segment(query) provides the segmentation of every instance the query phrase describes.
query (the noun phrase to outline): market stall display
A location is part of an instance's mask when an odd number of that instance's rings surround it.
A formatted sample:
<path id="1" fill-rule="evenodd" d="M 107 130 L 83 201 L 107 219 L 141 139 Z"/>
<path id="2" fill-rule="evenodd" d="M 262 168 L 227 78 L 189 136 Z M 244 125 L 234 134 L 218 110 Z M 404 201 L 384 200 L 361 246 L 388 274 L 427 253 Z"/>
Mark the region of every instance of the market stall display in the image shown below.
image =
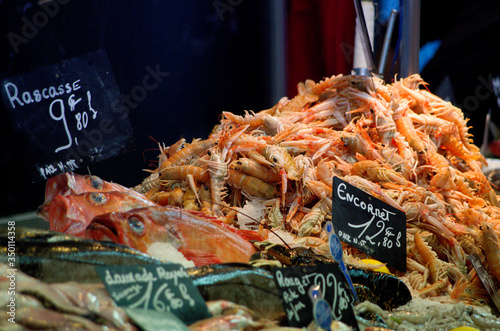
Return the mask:
<path id="1" fill-rule="evenodd" d="M 428 92 L 422 79 L 417 74 L 388 84 L 374 77 L 337 75 L 316 83 L 310 80 L 298 85 L 298 95 L 291 99 L 283 98 L 272 108 L 241 116 L 225 111 L 209 137 L 188 142 L 183 139 L 169 146 L 159 145 L 158 167 L 134 189 L 135 193 L 120 192 L 93 176 L 62 175 L 48 185 L 45 202 L 40 211 L 50 223 L 51 229 L 92 239 L 114 241 L 147 253 L 153 243 L 167 244 L 182 253 L 184 258 L 198 265 L 237 261 L 251 263 L 256 268 L 333 263 L 323 223 L 332 218 L 333 178 L 337 178 L 366 192 L 406 215 L 406 242 L 398 242 L 406 246 L 406 272 L 388 266 L 394 277 L 415 299 L 433 298 L 437 301 L 462 303 L 453 322 L 492 328 L 499 324 L 493 315 L 481 315 L 477 307 L 492 302 L 467 257 L 475 253 L 494 281 L 498 283 L 498 234 L 499 202 L 494 190 L 481 170 L 486 161 L 472 141 L 465 119 L 460 109 Z M 390 298 L 377 302 L 373 297 L 355 311 L 360 321 L 360 311 L 378 312 L 385 327 L 396 328 L 413 319 L 417 328 L 436 316 L 420 320 L 409 313 L 392 315 L 381 308 Z M 343 244 L 344 260 L 353 268 L 365 268 L 364 274 L 385 264 L 368 265 L 361 261 L 369 257 L 365 251 Z M 123 203 L 138 194 L 147 202 L 140 206 Z M 375 298 L 383 293 L 383 285 L 371 288 Z M 239 249 L 244 252 L 237 258 L 227 255 Z M 395 291 L 393 299 L 401 299 L 403 291 Z M 349 219 L 332 219 L 332 222 L 349 222 Z M 404 300 L 396 306 L 383 309 L 394 309 L 408 301 Z M 78 231 L 72 232 L 72 224 L 78 224 Z M 260 324 L 253 327 L 259 329 L 270 325 Z M 195 239 L 204 242 L 199 247 Z M 168 260 L 168 253 L 160 258 Z"/>

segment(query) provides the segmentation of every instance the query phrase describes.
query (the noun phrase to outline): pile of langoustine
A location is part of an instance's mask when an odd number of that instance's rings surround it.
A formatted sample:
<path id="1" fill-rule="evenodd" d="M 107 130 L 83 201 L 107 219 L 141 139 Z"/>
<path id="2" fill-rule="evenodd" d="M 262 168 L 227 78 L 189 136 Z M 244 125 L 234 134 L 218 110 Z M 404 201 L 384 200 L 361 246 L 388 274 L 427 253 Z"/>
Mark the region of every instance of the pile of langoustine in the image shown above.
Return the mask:
<path id="1" fill-rule="evenodd" d="M 169 147 L 160 146 L 159 166 L 135 189 L 156 203 L 174 205 L 187 209 L 199 210 L 240 227 L 249 226 L 236 211 L 262 208 L 260 221 L 270 228 L 287 232 L 293 236 L 295 244 L 306 246 L 327 254 L 327 237 L 322 225 L 331 216 L 332 200 L 332 178 L 336 176 L 405 212 L 407 219 L 407 276 L 411 287 L 422 295 L 447 295 L 459 299 L 486 299 L 487 295 L 467 258 L 468 254 L 477 253 L 495 280 L 500 281 L 500 252 L 498 245 L 500 210 L 497 196 L 481 169 L 486 162 L 468 132 L 467 121 L 460 109 L 430 93 L 418 74 L 387 84 L 375 77 L 337 75 L 316 83 L 310 80 L 298 84 L 298 95 L 291 99 L 284 97 L 272 108 L 255 113 L 247 112 L 242 116 L 224 111 L 221 121 L 206 140 L 197 139 L 188 144 L 183 138 Z M 354 260 L 365 255 L 354 248 L 345 246 L 345 253 Z M 260 225 L 259 230 L 265 237 L 267 231 Z"/>

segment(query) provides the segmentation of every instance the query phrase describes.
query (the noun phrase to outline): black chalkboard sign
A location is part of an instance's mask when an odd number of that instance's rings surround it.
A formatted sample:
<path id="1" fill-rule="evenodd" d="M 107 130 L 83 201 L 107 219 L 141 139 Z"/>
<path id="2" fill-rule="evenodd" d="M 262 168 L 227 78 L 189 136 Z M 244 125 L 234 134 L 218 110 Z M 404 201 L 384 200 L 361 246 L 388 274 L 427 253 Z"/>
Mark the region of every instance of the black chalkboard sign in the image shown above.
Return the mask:
<path id="1" fill-rule="evenodd" d="M 82 166 L 106 159 L 125 151 L 131 144 L 133 140 L 132 130 L 126 113 L 120 113 L 118 88 L 109 62 L 105 52 L 101 50 L 22 74 L 3 79 L 0 83 L 1 96 L 8 111 L 13 129 L 26 138 L 27 150 L 33 163 L 33 178 L 46 179 L 56 174 L 74 170 Z"/>
<path id="2" fill-rule="evenodd" d="M 189 276 L 181 265 L 173 264 L 167 264 L 160 266 L 121 266 L 95 267 L 107 290 L 117 305 L 126 308 L 151 310 L 163 312 L 167 311 L 173 313 L 184 323 L 189 324 L 211 316 L 203 298 Z"/>
<path id="3" fill-rule="evenodd" d="M 295 327 L 305 327 L 314 319 L 313 312 L 313 303 L 310 298 L 308 293 L 311 286 L 316 285 L 320 285 L 325 300 L 329 303 L 332 308 L 332 318 L 343 322 L 357 330 L 358 328 L 354 313 L 352 307 L 351 299 L 348 292 L 349 290 L 345 283 L 345 278 L 337 264 L 324 264 L 315 266 L 299 267 L 272 268 L 276 285 L 280 294 L 281 300 L 286 313 L 289 325 Z"/>
<path id="4" fill-rule="evenodd" d="M 335 176 L 333 182 L 332 220 L 337 236 L 344 242 L 363 251 L 369 255 L 401 271 L 406 273 L 406 216 L 404 212 L 393 207 Z"/>

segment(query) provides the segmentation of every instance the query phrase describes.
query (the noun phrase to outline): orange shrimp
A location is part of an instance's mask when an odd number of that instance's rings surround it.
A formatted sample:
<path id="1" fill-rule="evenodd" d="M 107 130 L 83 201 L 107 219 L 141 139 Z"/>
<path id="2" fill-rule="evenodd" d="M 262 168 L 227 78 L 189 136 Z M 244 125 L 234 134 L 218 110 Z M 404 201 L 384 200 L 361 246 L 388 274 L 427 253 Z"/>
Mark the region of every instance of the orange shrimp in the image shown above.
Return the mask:
<path id="1" fill-rule="evenodd" d="M 168 205 L 180 207 L 182 207 L 183 202 L 183 198 L 184 192 L 181 188 L 177 187 L 171 191 L 169 196 L 168 197 Z"/>
<path id="2" fill-rule="evenodd" d="M 215 215 L 218 216 L 223 216 L 221 209 L 221 205 L 222 201 L 227 195 L 227 190 L 225 186 L 225 181 L 228 176 L 228 166 L 226 162 L 224 162 L 224 158 L 222 154 L 219 150 L 219 148 L 213 148 L 210 152 L 210 158 L 207 162 L 208 167 L 210 176 L 210 183 L 212 202 L 214 203 L 212 208 Z"/>
<path id="3" fill-rule="evenodd" d="M 334 75 L 321 81 L 317 83 L 311 80 L 306 80 L 305 83 L 305 87 L 308 92 L 315 95 L 319 95 L 336 84 L 346 79 L 346 78 L 347 77 L 340 74 L 336 76 Z M 347 83 L 346 86 L 348 86 Z"/>
<path id="4" fill-rule="evenodd" d="M 415 187 L 416 184 L 408 180 L 398 173 L 392 169 L 388 169 L 382 166 L 380 166 L 373 168 L 369 168 L 366 173 L 369 178 L 375 181 L 380 182 L 386 181 L 408 186 L 409 187 Z"/>
<path id="5" fill-rule="evenodd" d="M 394 170 L 386 168 L 382 166 L 377 162 L 369 160 L 365 160 L 357 162 L 353 166 L 353 174 L 358 175 L 365 175 L 370 179 L 377 182 L 393 182 L 398 184 L 407 186 L 412 187 L 416 185 L 409 181 Z"/>
<path id="6" fill-rule="evenodd" d="M 380 186 L 376 183 L 370 181 L 360 176 L 354 175 L 343 176 L 343 180 L 356 187 L 382 200 L 399 210 L 404 211 L 401 206 L 382 190 Z"/>
<path id="7" fill-rule="evenodd" d="M 321 230 L 321 225 L 324 219 L 327 214 L 331 209 L 331 202 L 324 201 L 328 199 L 328 197 L 317 202 L 311 209 L 311 211 L 304 216 L 299 225 L 298 237 L 303 237 L 308 236 L 312 234 L 318 234 Z"/>
<path id="8" fill-rule="evenodd" d="M 168 147 L 163 147 L 161 150 L 162 154 L 167 158 L 173 155 L 182 149 L 183 145 L 185 144 L 186 140 L 185 138 L 181 138 L 175 143 Z M 166 160 L 162 159 L 160 163 L 161 164 Z"/>
<path id="9" fill-rule="evenodd" d="M 332 196 L 332 187 L 328 185 L 321 181 L 317 181 L 311 180 L 306 182 L 307 187 L 318 197 L 322 199 L 331 198 Z"/>
<path id="10" fill-rule="evenodd" d="M 454 123 L 459 135 L 462 142 L 469 150 L 472 145 L 471 142 L 471 134 L 468 133 L 468 128 L 467 123 L 468 119 L 465 119 L 463 114 L 460 109 L 454 106 L 448 102 L 444 102 L 440 107 L 436 107 L 430 112 L 434 115 L 439 118 L 441 118 L 452 123 Z"/>
<path id="11" fill-rule="evenodd" d="M 297 192 L 291 203 L 287 213 L 286 214 L 285 219 L 285 223 L 289 223 L 291 220 L 295 215 L 299 209 L 299 208 L 302 204 L 302 195 Z"/>
<path id="12" fill-rule="evenodd" d="M 457 136 L 456 134 L 446 132 L 448 133 L 441 135 L 441 146 L 445 149 L 451 154 L 458 157 L 464 159 L 471 167 L 470 163 L 474 161 L 482 161 L 483 156 L 479 154 L 472 154 L 463 143 Z"/>
<path id="13" fill-rule="evenodd" d="M 415 125 L 416 129 L 427 134 L 435 135 L 443 131 L 448 130 L 454 125 L 453 123 L 435 116 L 427 114 L 419 114 L 411 113 L 407 115 L 412 120 Z"/>
<path id="14" fill-rule="evenodd" d="M 412 169 L 410 161 L 398 154 L 398 150 L 395 148 L 385 147 L 380 150 L 380 154 L 391 167 L 396 171 L 401 173 L 405 178 L 409 180 L 413 178 Z"/>
<path id="15" fill-rule="evenodd" d="M 303 218 L 304 218 L 306 214 L 307 213 L 301 210 L 298 210 L 285 224 L 285 226 L 290 228 L 294 231 L 299 231 L 299 227 Z"/>
<path id="16" fill-rule="evenodd" d="M 249 158 L 256 161 L 261 164 L 266 165 L 270 167 L 274 167 L 275 165 L 271 162 L 266 159 L 263 155 L 255 150 L 251 150 L 246 153 Z"/>
<path id="17" fill-rule="evenodd" d="M 352 174 L 355 175 L 365 175 L 367 170 L 374 167 L 379 167 L 380 165 L 378 162 L 370 160 L 365 160 L 363 161 L 359 161 L 355 163 L 352 167 Z"/>
<path id="18" fill-rule="evenodd" d="M 398 130 L 402 135 L 408 143 L 412 149 L 416 151 L 419 156 L 423 156 L 427 150 L 425 143 L 421 140 L 416 131 L 412 123 L 410 118 L 405 116 L 401 116 L 401 117 L 397 119 L 396 124 Z"/>
<path id="19" fill-rule="evenodd" d="M 480 171 L 469 171 L 462 173 L 470 182 L 474 183 L 478 191 L 478 194 L 486 200 L 489 201 L 492 206 L 500 207 L 500 202 L 499 202 L 494 190 L 491 185 L 484 173 Z"/>
<path id="20" fill-rule="evenodd" d="M 198 188 L 198 193 L 200 197 L 201 207 L 201 212 L 203 212 L 209 215 L 213 215 L 211 198 L 211 194 L 209 186 L 206 183 L 205 185 L 201 185 L 199 189 Z"/>
<path id="21" fill-rule="evenodd" d="M 188 175 L 192 175 L 195 180 L 199 182 L 206 182 L 210 177 L 208 171 L 205 169 L 200 167 L 189 165 L 182 165 L 178 166 L 169 167 L 162 170 L 161 179 L 166 180 L 185 180 Z"/>
<path id="22" fill-rule="evenodd" d="M 279 146 L 273 145 L 269 145 L 263 149 L 262 154 L 268 161 L 272 162 L 273 165 L 277 165 L 284 169 L 288 178 L 294 180 L 299 180 L 299 175 L 298 171 L 297 166 L 293 158 L 288 153 L 285 148 Z"/>
<path id="23" fill-rule="evenodd" d="M 252 127 L 258 127 L 263 125 L 265 117 L 269 116 L 271 116 L 263 112 L 258 112 L 257 114 L 253 113 L 254 112 L 250 113 L 247 111 L 245 111 L 245 116 L 242 116 L 236 115 L 230 112 L 224 111 L 221 113 L 230 121 L 237 124 L 242 125 L 248 125 Z"/>
<path id="24" fill-rule="evenodd" d="M 454 175 L 448 162 L 445 157 L 435 151 L 434 153 L 429 153 L 428 158 L 427 157 L 428 162 L 436 171 L 430 182 L 431 186 L 444 189 L 445 190 L 451 190 L 456 188 L 454 181 Z"/>
<path id="25" fill-rule="evenodd" d="M 288 138 L 294 135 L 302 128 L 303 128 L 303 125 L 299 124 L 294 124 L 283 130 L 270 139 L 269 143 L 273 145 L 275 145 Z"/>
<path id="26" fill-rule="evenodd" d="M 371 146 L 368 142 L 363 139 L 364 137 L 359 133 L 344 132 L 341 133 L 341 140 L 344 144 L 350 151 L 354 153 L 358 153 L 368 158 L 378 160 L 382 162 L 384 160 L 375 149 L 372 143 Z"/>
<path id="27" fill-rule="evenodd" d="M 187 210 L 199 211 L 201 209 L 200 208 L 196 202 L 196 198 L 197 192 L 195 195 L 195 192 L 190 189 L 186 189 L 186 191 L 183 196 L 183 208 Z"/>
<path id="28" fill-rule="evenodd" d="M 429 246 L 421 236 L 420 232 L 417 232 L 414 236 L 415 247 L 420 255 L 424 261 L 429 270 L 432 283 L 436 283 L 444 277 L 448 278 L 446 277 L 440 269 L 442 267 L 440 262 L 435 253 Z"/>
<path id="29" fill-rule="evenodd" d="M 229 176 L 227 179 L 227 183 L 232 186 L 238 189 L 241 189 L 247 192 L 251 195 L 266 199 L 270 199 L 276 196 L 277 192 L 274 186 L 263 181 L 257 178 L 229 168 Z"/>
<path id="30" fill-rule="evenodd" d="M 500 282 L 500 257 L 499 238 L 497 233 L 493 229 L 490 225 L 485 223 L 482 227 L 483 243 L 483 247 L 487 263 L 488 263 L 488 269 L 489 273 L 493 275 Z"/>
<path id="31" fill-rule="evenodd" d="M 248 134 L 243 133 L 238 139 L 234 141 L 230 148 L 231 152 L 236 153 L 240 153 L 244 152 L 260 150 L 267 146 L 267 143 L 264 137 L 258 137 L 252 136 Z"/>
<path id="32" fill-rule="evenodd" d="M 338 175 L 334 165 L 333 162 L 321 162 L 323 163 L 319 163 L 316 167 L 317 177 L 324 183 L 331 187 L 332 186 L 333 178 L 334 175 Z"/>
<path id="33" fill-rule="evenodd" d="M 240 127 L 236 127 L 229 130 L 223 130 L 220 134 L 218 138 L 218 149 L 222 151 L 223 158 L 228 151 L 231 147 L 233 143 L 239 139 L 239 138 L 245 131 L 249 126 L 250 125 L 244 125 Z"/>
<path id="34" fill-rule="evenodd" d="M 266 166 L 259 163 L 254 160 L 246 158 L 239 158 L 239 159 L 232 161 L 229 168 L 242 172 L 260 179 L 266 182 L 275 183 L 281 181 L 281 176 L 270 169 Z"/>
<path id="35" fill-rule="evenodd" d="M 206 140 L 198 140 L 181 149 L 165 161 L 160 165 L 160 174 L 167 168 L 173 166 L 181 165 L 186 163 L 191 159 L 199 156 L 207 150 L 212 147 L 216 145 L 216 140 L 212 139 Z"/>
<path id="36" fill-rule="evenodd" d="M 171 192 L 169 191 L 159 191 L 151 190 L 146 196 L 147 198 L 156 203 L 163 206 L 168 205 L 170 204 L 170 200 Z"/>
<path id="37" fill-rule="evenodd" d="M 410 107 L 418 113 L 427 113 L 429 108 L 429 102 L 419 89 L 419 85 L 424 84 L 423 80 L 421 78 L 418 74 L 414 74 L 394 84 L 394 87 L 400 91 L 403 95 L 408 96 L 410 101 Z"/>

